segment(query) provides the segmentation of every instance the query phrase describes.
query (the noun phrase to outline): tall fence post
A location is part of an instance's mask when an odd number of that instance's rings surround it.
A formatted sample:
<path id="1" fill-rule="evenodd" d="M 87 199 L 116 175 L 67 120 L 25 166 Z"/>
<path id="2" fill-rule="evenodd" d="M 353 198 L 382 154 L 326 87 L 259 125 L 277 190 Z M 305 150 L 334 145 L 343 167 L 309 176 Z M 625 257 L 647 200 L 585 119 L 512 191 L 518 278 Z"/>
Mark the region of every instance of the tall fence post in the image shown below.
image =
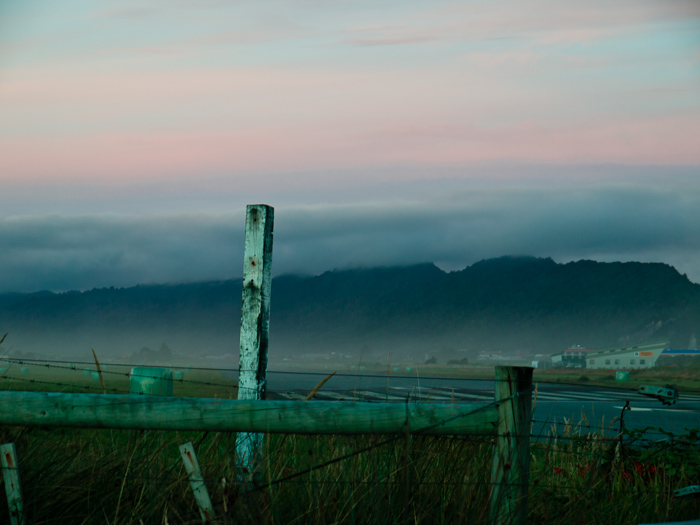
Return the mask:
<path id="1" fill-rule="evenodd" d="M 238 400 L 256 400 L 265 398 L 266 388 L 266 379 L 271 283 L 271 273 L 274 215 L 274 208 L 266 205 L 248 205 L 246 211 L 245 243 L 240 345 Z M 236 459 L 240 481 L 248 482 L 255 476 L 262 459 L 263 433 L 239 433 L 237 437 L 236 450 Z"/>
<path id="2" fill-rule="evenodd" d="M 533 369 L 528 367 L 495 367 L 495 400 L 498 405 L 498 423 L 491 478 L 492 483 L 491 500 L 491 523 L 495 525 L 523 525 L 527 521 L 530 454 L 530 434 L 532 403 L 532 381 Z"/>

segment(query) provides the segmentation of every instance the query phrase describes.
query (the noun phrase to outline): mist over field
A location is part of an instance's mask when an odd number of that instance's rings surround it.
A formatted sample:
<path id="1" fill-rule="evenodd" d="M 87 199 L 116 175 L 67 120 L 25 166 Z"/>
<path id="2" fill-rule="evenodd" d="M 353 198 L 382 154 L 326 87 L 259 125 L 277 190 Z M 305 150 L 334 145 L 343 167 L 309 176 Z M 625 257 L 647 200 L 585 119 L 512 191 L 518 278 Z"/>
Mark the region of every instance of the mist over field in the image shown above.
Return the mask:
<path id="1" fill-rule="evenodd" d="M 313 359 L 317 362 L 364 363 L 386 362 L 388 353 L 396 362 L 421 363 L 430 358 L 442 364 L 465 359 L 473 364 L 480 353 L 528 356 L 557 353 L 572 345 L 595 348 L 668 340 L 674 348 L 694 348 L 700 329 L 700 287 L 668 265 L 647 263 L 602 263 L 587 261 L 559 264 L 548 258 L 506 257 L 481 261 L 461 271 L 447 273 L 432 264 L 328 272 L 316 277 L 281 276 L 274 279 L 272 287 L 269 355 L 271 363 L 299 365 L 302 359 Z M 91 358 L 90 348 L 111 359 L 152 364 L 205 357 L 232 368 L 237 365 L 242 280 L 229 280 L 200 283 L 95 289 L 85 292 L 0 295 L 0 322 L 9 335 L 3 347 L 8 354 Z"/>

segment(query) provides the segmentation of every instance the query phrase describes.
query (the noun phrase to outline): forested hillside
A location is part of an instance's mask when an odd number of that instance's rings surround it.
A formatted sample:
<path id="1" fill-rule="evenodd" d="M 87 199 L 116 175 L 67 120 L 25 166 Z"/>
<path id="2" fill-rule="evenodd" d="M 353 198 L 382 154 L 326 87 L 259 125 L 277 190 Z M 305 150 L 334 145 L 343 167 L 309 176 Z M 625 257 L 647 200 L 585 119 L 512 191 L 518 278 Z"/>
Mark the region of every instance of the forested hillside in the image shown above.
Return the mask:
<path id="1" fill-rule="evenodd" d="M 573 344 L 591 347 L 603 347 L 668 338 L 674 347 L 688 347 L 700 331 L 700 287 L 666 264 L 575 262 L 560 265 L 549 259 L 525 257 L 503 257 L 479 262 L 459 272 L 446 273 L 431 264 L 397 268 L 378 268 L 328 272 L 316 277 L 282 276 L 274 279 L 272 288 L 271 351 L 278 355 L 301 351 L 340 351 L 359 354 L 361 347 L 376 352 L 449 355 L 456 352 L 472 356 L 481 351 L 518 350 L 553 353 Z M 203 355 L 237 352 L 240 311 L 241 280 L 116 288 L 64 293 L 8 294 L 0 296 L 0 331 L 9 332 L 8 343 L 21 352 L 73 353 L 94 347 L 108 354 L 130 355 L 143 346 L 158 347 L 163 341 L 175 351 Z"/>

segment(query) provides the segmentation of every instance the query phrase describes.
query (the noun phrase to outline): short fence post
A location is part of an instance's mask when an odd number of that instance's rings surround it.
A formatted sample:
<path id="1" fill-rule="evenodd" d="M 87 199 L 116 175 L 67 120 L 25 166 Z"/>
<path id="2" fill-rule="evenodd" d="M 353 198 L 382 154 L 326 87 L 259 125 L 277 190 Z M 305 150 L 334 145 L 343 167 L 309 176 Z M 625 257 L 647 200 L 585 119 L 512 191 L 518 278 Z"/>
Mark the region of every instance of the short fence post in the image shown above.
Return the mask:
<path id="1" fill-rule="evenodd" d="M 179 447 L 184 464 L 190 480 L 191 487 L 198 505 L 203 522 L 208 523 L 216 516 L 213 507 L 203 476 L 192 442 L 188 442 Z"/>
<path id="2" fill-rule="evenodd" d="M 530 451 L 530 434 L 532 403 L 532 379 L 533 369 L 528 367 L 495 367 L 495 399 L 498 406 L 498 422 L 496 444 L 494 451 L 491 480 L 492 484 L 491 497 L 491 523 L 495 525 L 521 525 L 526 523 L 528 511 L 528 498 Z"/>
<path id="3" fill-rule="evenodd" d="M 265 398 L 270 303 L 272 250 L 274 215 L 274 208 L 266 205 L 248 205 L 246 212 L 246 224 L 240 343 L 238 400 L 256 400 Z M 236 459 L 239 481 L 250 482 L 256 474 L 262 459 L 263 433 L 239 433 L 237 437 L 236 450 Z"/>
<path id="4" fill-rule="evenodd" d="M 19 475 L 19 467 L 14 443 L 8 443 L 0 446 L 1 461 L 0 462 L 2 469 L 8 504 L 10 516 L 10 523 L 13 525 L 21 525 L 25 523 L 24 519 L 22 493 Z"/>

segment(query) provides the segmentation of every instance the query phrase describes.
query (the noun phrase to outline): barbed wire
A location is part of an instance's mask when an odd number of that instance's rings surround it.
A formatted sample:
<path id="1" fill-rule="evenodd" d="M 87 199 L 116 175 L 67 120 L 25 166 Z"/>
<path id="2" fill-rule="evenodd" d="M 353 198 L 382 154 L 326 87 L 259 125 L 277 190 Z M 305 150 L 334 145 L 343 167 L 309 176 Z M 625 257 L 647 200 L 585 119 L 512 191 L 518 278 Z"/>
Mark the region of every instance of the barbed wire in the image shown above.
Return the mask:
<path id="1" fill-rule="evenodd" d="M 541 432 L 524 436 L 539 442 L 543 440 L 550 441 L 554 439 L 559 441 L 594 442 L 598 443 L 614 441 L 620 437 L 619 430 L 616 435 L 608 437 L 594 434 L 590 437 L 577 435 L 545 434 Z M 58 386 L 66 389 L 77 390 L 108 391 L 114 393 L 128 393 L 128 391 L 115 388 L 103 389 L 98 386 L 84 385 L 17 377 L 11 378 L 2 374 L 1 379 L 9 379 L 34 384 Z M 588 431 L 592 429 L 617 432 L 609 426 L 607 427 L 581 423 L 563 422 L 532 419 L 532 423 L 537 424 L 568 427 L 574 432 L 584 430 Z M 658 444 L 658 439 L 643 438 L 639 436 L 633 439 L 626 439 L 624 443 L 627 447 L 633 444 L 641 445 L 654 446 Z M 140 376 L 136 373 L 135 377 L 144 377 L 151 378 L 151 376 Z M 118 372 L 111 372 L 120 375 L 129 375 Z M 197 383 L 211 384 L 212 383 L 198 381 Z M 148 395 L 141 391 L 140 395 Z M 69 369 L 76 370 L 75 366 Z M 493 403 L 484 406 L 493 406 Z M 54 366 L 45 364 L 41 366 Z M 110 373 L 108 370 L 102 373 Z"/>
<path id="2" fill-rule="evenodd" d="M 40 384 L 65 387 L 73 389 L 96 390 L 100 392 L 104 391 L 102 387 L 87 385 L 80 385 L 72 383 L 65 383 L 59 382 L 17 377 L 11 377 L 6 374 L 1 376 L 0 379 L 5 379 L 13 381 L 19 381 L 31 384 Z M 117 389 L 115 388 L 105 389 L 116 394 L 121 393 L 128 393 L 128 390 Z"/>
<path id="3" fill-rule="evenodd" d="M 389 379 L 421 380 L 426 381 L 435 380 L 448 381 L 487 382 L 491 383 L 509 381 L 508 379 L 450 376 L 440 376 L 426 375 L 422 376 L 387 372 L 363 373 L 355 372 L 337 372 L 333 375 L 338 377 Z M 59 360 L 15 357 L 0 357 L 0 361 L 42 365 L 57 363 L 67 365 L 82 365 L 92 367 L 96 366 L 94 361 Z M 616 385 L 589 385 L 578 383 L 571 383 L 538 379 L 535 383 L 563 387 L 574 387 L 582 389 L 604 388 L 608 390 L 633 393 L 637 393 L 636 390 Z M 234 373 L 247 372 L 257 372 L 257 370 L 249 370 L 236 367 L 227 368 L 213 367 L 198 367 L 186 365 L 164 365 L 170 368 L 188 371 L 209 371 Z M 266 374 L 295 375 L 325 377 L 329 375 L 328 371 L 269 370 L 268 370 Z M 108 366 L 132 367 L 150 366 L 142 363 L 122 363 L 106 362 Z M 700 394 L 700 390 L 683 389 L 683 393 Z M 69 366 L 64 368 L 77 370 L 77 366 Z M 222 384 L 210 384 L 214 386 L 227 386 Z"/>
<path id="4" fill-rule="evenodd" d="M 3 357 L 0 360 L 11 364 L 26 365 L 75 371 L 80 372 L 78 365 L 90 367 L 82 369 L 97 373 L 95 362 L 16 358 Z M 419 377 L 406 375 L 384 374 L 369 374 L 341 373 L 333 374 L 339 377 L 350 377 L 356 379 L 404 379 L 429 381 L 434 380 L 494 382 L 499 381 L 495 379 L 467 378 L 462 378 L 443 376 L 429 376 Z M 173 382 L 196 385 L 222 388 L 227 389 L 235 387 L 241 389 L 258 390 L 254 387 L 239 386 L 228 383 L 183 378 L 172 378 Z M 150 375 L 133 374 L 129 371 L 122 371 L 106 370 L 101 367 L 100 373 L 109 376 L 118 376 L 128 378 L 134 377 L 152 379 Z M 217 372 L 241 372 L 238 368 L 227 369 L 203 367 L 171 367 L 185 372 L 195 370 Z M 268 371 L 268 374 L 284 374 L 318 376 L 328 377 L 329 373 L 321 372 L 277 371 Z M 483 390 L 465 393 L 451 391 L 458 396 L 454 399 L 461 403 L 472 400 L 458 399 L 464 395 L 482 395 L 490 392 Z M 601 388 L 597 386 L 562 383 L 547 383 L 563 387 L 575 387 L 579 389 L 586 389 Z M 423 398 L 430 397 L 431 393 L 436 392 L 432 395 L 439 395 L 440 390 L 450 388 L 432 386 L 427 388 L 429 393 L 419 397 Z M 105 365 L 123 367 L 140 367 L 145 365 L 118 363 L 105 363 Z M 64 387 L 69 385 L 64 383 L 41 380 L 34 380 L 35 383 L 46 384 L 53 384 Z M 0 378 L 11 380 L 25 380 L 4 373 Z M 566 399 L 540 401 L 565 403 L 573 401 Z M 636 393 L 636 391 L 616 388 L 603 387 L 608 389 Z M 119 389 L 110 387 L 109 391 L 119 394 Z M 592 402 L 603 401 L 596 399 L 591 399 Z M 325 395 L 321 391 L 320 396 Z"/>
<path id="5" fill-rule="evenodd" d="M 509 396 L 484 405 L 474 410 L 453 416 L 413 431 L 409 428 L 404 432 L 383 440 L 379 442 L 322 463 L 317 465 L 264 484 L 255 487 L 248 492 L 250 492 L 264 489 L 311 472 L 315 469 L 320 469 L 341 461 L 372 450 L 383 445 L 391 443 L 400 439 L 406 439 L 411 436 L 420 435 L 428 430 L 444 425 L 449 422 L 474 414 L 489 407 L 496 406 L 531 392 L 535 387 L 531 387 L 525 390 L 517 392 Z"/>
<path id="6" fill-rule="evenodd" d="M 95 363 L 64 361 L 30 360 L 22 358 L 3 358 L 4 361 L 20 365 L 27 364 L 49 368 L 63 369 L 78 372 L 78 364 L 96 367 Z M 230 384 L 196 380 L 181 378 L 173 378 L 173 382 L 186 383 L 208 386 L 231 388 Z M 100 372 L 105 375 L 111 375 L 152 379 L 152 376 L 147 375 L 133 374 L 129 371 L 121 371 L 101 370 Z M 385 378 L 390 376 L 374 376 L 370 375 L 358 376 L 351 374 L 334 374 L 341 377 L 376 377 Z M 216 371 L 220 372 L 229 371 L 241 371 L 238 369 L 228 369 L 200 368 L 196 370 Z M 301 374 L 308 375 L 322 375 L 327 376 L 327 374 L 309 372 Z M 242 389 L 257 390 L 256 388 L 250 387 L 242 387 L 238 384 L 237 388 Z M 298 372 L 267 372 L 270 373 L 291 373 L 295 374 Z M 14 377 L 0 376 L 7 379 L 14 379 Z M 129 365 L 119 364 L 113 366 L 133 366 Z M 52 382 L 45 381 L 46 385 Z M 93 373 L 99 373 L 96 369 Z M 54 363 L 63 363 L 61 364 L 52 364 Z M 410 375 L 409 378 L 413 379 Z"/>
<path id="7" fill-rule="evenodd" d="M 70 370 L 76 372 L 80 371 L 77 366 L 70 366 L 70 362 L 65 362 L 67 365 L 59 365 L 36 361 L 28 362 L 24 359 L 15 359 L 9 360 L 5 358 L 2 360 L 21 365 L 26 364 L 46 368 L 53 368 L 66 370 Z M 152 375 L 135 374 L 130 371 L 122 371 L 104 370 L 101 365 L 100 370 L 90 370 L 90 372 L 99 374 L 124 377 L 129 379 L 133 377 L 137 378 L 154 379 Z M 172 378 L 173 382 L 196 384 L 197 385 L 222 387 L 229 388 L 235 387 L 245 389 L 249 387 L 238 387 L 237 385 L 229 383 L 220 383 L 205 381 L 188 379 L 182 378 Z M 0 378 L 15 380 L 14 379 L 22 380 L 22 378 L 11 377 L 6 374 Z M 49 385 L 53 382 L 43 381 Z M 131 366 L 129 365 L 113 365 L 116 366 Z M 91 366 L 96 367 L 94 361 Z M 61 362 L 59 361 L 54 361 L 50 363 Z M 57 385 L 63 383 L 53 383 Z"/>

